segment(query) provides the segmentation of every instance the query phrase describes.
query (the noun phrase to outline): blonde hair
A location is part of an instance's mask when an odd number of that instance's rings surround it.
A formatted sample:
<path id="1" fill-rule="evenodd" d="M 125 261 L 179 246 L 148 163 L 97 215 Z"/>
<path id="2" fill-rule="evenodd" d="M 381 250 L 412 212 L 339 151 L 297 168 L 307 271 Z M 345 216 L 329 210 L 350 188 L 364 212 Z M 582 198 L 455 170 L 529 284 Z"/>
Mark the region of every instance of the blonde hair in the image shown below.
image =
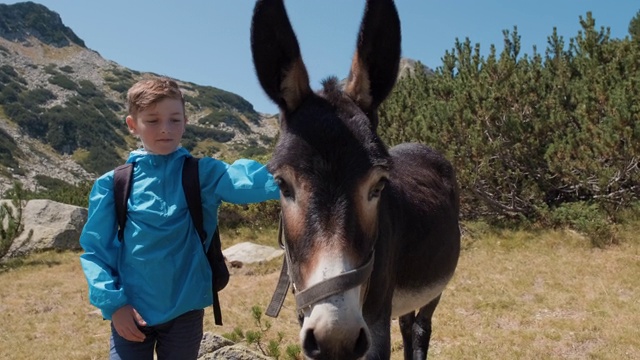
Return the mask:
<path id="1" fill-rule="evenodd" d="M 185 102 L 178 85 L 175 81 L 168 78 L 161 78 L 145 79 L 137 82 L 128 90 L 127 97 L 128 114 L 135 118 L 139 112 L 147 109 L 154 105 L 158 102 L 167 98 L 172 99 L 181 100 L 184 111 Z"/>

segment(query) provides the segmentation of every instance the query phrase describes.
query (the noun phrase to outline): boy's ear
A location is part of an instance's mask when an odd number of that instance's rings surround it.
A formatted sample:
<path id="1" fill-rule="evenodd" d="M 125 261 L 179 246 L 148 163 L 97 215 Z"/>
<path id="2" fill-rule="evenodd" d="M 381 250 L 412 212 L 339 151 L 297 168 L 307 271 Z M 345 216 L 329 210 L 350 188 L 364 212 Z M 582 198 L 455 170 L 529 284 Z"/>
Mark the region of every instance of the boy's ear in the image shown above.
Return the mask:
<path id="1" fill-rule="evenodd" d="M 137 135 L 137 125 L 135 119 L 130 115 L 126 117 L 126 123 L 131 134 Z"/>

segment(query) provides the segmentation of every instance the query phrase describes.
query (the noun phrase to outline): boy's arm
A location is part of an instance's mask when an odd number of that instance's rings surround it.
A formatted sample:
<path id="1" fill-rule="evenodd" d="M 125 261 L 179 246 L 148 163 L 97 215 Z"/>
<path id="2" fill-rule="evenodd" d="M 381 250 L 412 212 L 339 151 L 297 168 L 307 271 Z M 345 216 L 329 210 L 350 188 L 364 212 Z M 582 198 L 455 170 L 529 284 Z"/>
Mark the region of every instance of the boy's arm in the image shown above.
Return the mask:
<path id="1" fill-rule="evenodd" d="M 111 319 L 112 314 L 119 308 L 128 303 L 123 290 L 119 285 L 117 269 L 117 264 L 120 247 L 116 237 L 117 229 L 113 190 L 113 177 L 107 175 L 98 179 L 94 185 L 90 194 L 89 202 L 88 217 L 80 237 L 80 244 L 85 251 L 80 257 L 81 264 L 89 286 L 89 299 L 92 304 L 100 309 L 105 319 Z"/>
<path id="2" fill-rule="evenodd" d="M 225 202 L 240 204 L 253 203 L 275 199 L 279 199 L 279 188 L 275 183 L 272 175 L 270 174 L 265 166 L 253 160 L 243 159 L 235 161 L 232 165 L 224 164 L 226 168 L 215 189 L 215 193 Z"/>

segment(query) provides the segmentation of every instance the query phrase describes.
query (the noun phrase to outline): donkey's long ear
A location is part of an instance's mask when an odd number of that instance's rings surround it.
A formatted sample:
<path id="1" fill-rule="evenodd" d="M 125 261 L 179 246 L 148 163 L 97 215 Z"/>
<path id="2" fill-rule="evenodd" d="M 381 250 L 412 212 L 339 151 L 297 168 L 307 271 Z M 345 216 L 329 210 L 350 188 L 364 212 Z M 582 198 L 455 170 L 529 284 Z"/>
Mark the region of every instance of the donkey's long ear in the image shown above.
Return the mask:
<path id="1" fill-rule="evenodd" d="M 268 96 L 280 107 L 281 111 L 289 112 L 295 110 L 306 96 L 311 93 L 307 71 L 302 60 L 298 42 L 289 20 L 282 0 L 258 0 L 254 9 L 251 30 L 251 46 L 254 64 L 259 81 Z"/>
<path id="2" fill-rule="evenodd" d="M 346 86 L 346 92 L 367 114 L 375 111 L 388 95 L 394 86 L 397 77 L 401 50 L 401 33 L 399 17 L 395 6 L 392 0 L 368 0 L 366 6 L 358 37 L 356 51 L 352 63 Z M 375 128 L 378 124 L 373 124 Z"/>

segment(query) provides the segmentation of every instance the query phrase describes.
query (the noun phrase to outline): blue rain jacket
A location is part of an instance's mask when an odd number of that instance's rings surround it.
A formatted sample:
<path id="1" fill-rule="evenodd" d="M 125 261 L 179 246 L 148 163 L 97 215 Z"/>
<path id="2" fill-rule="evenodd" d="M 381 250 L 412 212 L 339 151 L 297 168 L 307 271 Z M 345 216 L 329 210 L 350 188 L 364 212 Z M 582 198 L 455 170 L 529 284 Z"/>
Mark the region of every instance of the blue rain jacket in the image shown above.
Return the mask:
<path id="1" fill-rule="evenodd" d="M 127 162 L 135 162 L 134 172 L 123 243 L 118 240 L 114 196 L 114 170 L 97 179 L 90 194 L 88 218 L 80 237 L 80 244 L 85 251 L 79 258 L 89 286 L 89 301 L 101 310 L 104 318 L 109 320 L 116 310 L 127 304 L 132 305 L 150 326 L 167 322 L 188 311 L 207 307 L 212 304 L 211 273 L 201 242 L 191 218 L 182 186 L 182 169 L 184 157 L 190 156 L 187 150 L 180 148 L 168 155 L 157 155 L 141 150 L 132 151 Z M 218 208 L 222 201 L 239 204 L 252 203 L 279 198 L 279 189 L 264 165 L 251 160 L 239 160 L 230 165 L 212 158 L 202 158 L 199 162 L 199 176 L 203 206 L 204 227 L 208 237 L 205 245 L 207 249 L 217 225 Z"/>

